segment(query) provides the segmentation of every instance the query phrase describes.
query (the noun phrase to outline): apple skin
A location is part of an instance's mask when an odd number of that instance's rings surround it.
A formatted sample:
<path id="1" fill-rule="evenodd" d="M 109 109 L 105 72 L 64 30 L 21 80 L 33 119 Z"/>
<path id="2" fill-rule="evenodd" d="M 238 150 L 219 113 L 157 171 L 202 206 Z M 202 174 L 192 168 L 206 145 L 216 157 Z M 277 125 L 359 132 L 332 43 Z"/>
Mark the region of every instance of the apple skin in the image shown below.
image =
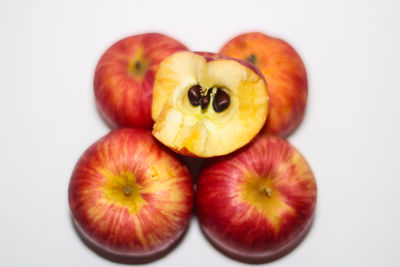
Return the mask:
<path id="1" fill-rule="evenodd" d="M 311 225 L 316 203 L 317 191 L 315 179 L 312 170 L 300 152 L 283 139 L 276 136 L 261 134 L 252 143 L 240 150 L 226 156 L 213 159 L 207 163 L 200 175 L 197 185 L 196 207 L 202 230 L 210 241 L 222 252 L 235 259 L 242 261 L 256 263 L 268 262 L 284 255 L 293 249 L 303 238 Z"/>
<path id="2" fill-rule="evenodd" d="M 210 52 L 198 51 L 194 52 L 196 53 L 203 56 L 206 60 L 208 62 L 216 60 L 233 60 L 241 64 L 250 69 L 263 79 L 264 82 L 267 86 L 267 92 L 268 90 L 268 85 L 264 76 L 262 73 L 255 65 L 248 61 L 232 57 L 226 56 L 221 54 Z"/>
<path id="3" fill-rule="evenodd" d="M 291 134 L 298 126 L 301 122 L 304 116 L 308 94 L 308 86 L 306 70 L 302 60 L 294 48 L 289 44 L 283 40 L 269 36 L 259 32 L 249 32 L 237 36 L 227 42 L 219 52 L 222 55 L 248 60 L 254 54 L 253 62 L 263 74 L 268 83 L 270 99 L 270 110 L 266 126 L 264 130 L 268 133 L 285 137 Z"/>
<path id="4" fill-rule="evenodd" d="M 94 92 L 98 109 L 103 118 L 111 128 L 133 127 L 146 128 L 151 129 L 153 122 L 151 118 L 151 114 L 152 92 L 155 74 L 161 61 L 171 54 L 178 51 L 187 50 L 185 46 L 179 42 L 165 35 L 157 33 L 147 33 L 131 36 L 123 39 L 116 42 L 103 54 L 98 63 L 95 71 L 94 82 Z"/>
<path id="5" fill-rule="evenodd" d="M 73 171 L 69 186 L 69 205 L 74 222 L 81 235 L 88 241 L 107 255 L 137 258 L 147 258 L 155 255 L 159 255 L 173 247 L 185 231 L 188 225 L 194 200 L 193 183 L 188 169 L 179 161 L 175 155 L 156 141 L 148 130 L 140 129 L 120 129 L 113 131 L 90 146 L 79 159 Z"/>

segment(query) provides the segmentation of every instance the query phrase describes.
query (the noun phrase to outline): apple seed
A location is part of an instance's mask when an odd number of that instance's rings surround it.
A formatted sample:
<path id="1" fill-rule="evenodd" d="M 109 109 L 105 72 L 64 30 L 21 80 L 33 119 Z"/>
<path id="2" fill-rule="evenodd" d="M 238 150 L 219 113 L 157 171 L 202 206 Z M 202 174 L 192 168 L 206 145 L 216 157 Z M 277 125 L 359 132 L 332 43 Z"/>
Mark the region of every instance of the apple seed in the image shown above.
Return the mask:
<path id="1" fill-rule="evenodd" d="M 221 112 L 225 110 L 230 104 L 230 98 L 228 94 L 224 91 L 219 88 L 218 88 L 213 100 L 213 107 L 216 112 Z"/>
<path id="2" fill-rule="evenodd" d="M 212 91 L 210 88 L 207 93 L 207 95 L 202 96 L 200 100 L 201 107 L 203 110 L 206 109 L 210 101 L 210 96 Z"/>
<path id="3" fill-rule="evenodd" d="M 190 102 L 193 106 L 197 106 L 200 105 L 201 93 L 201 89 L 199 85 L 195 85 L 191 87 L 188 92 L 188 97 Z"/>

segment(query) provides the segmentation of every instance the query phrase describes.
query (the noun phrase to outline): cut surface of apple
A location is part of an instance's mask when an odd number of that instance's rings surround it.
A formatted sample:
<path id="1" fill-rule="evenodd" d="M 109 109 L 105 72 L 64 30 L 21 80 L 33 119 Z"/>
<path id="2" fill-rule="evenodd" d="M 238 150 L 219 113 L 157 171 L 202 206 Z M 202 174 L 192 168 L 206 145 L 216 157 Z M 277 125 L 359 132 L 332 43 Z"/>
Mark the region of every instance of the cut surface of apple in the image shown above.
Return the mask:
<path id="1" fill-rule="evenodd" d="M 153 91 L 152 117 L 155 122 L 153 129 L 153 135 L 164 144 L 180 154 L 201 157 L 210 157 L 228 154 L 245 145 L 254 138 L 262 128 L 266 120 L 268 112 L 268 96 L 266 83 L 261 73 L 250 63 L 239 60 L 217 56 L 209 57 L 204 54 L 184 51 L 176 53 L 168 57 L 162 62 L 156 75 Z"/>

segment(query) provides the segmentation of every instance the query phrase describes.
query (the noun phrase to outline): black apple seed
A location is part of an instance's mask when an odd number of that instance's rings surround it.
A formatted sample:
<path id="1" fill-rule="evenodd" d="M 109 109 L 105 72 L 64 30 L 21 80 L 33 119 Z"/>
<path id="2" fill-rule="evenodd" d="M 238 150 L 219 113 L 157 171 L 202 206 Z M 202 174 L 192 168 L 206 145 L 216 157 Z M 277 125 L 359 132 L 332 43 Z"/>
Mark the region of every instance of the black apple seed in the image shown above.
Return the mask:
<path id="1" fill-rule="evenodd" d="M 213 107 L 216 112 L 221 112 L 228 108 L 230 104 L 230 98 L 228 94 L 224 91 L 219 88 L 218 88 L 216 93 L 213 99 Z"/>
<path id="2" fill-rule="evenodd" d="M 199 85 L 195 85 L 191 87 L 188 92 L 188 97 L 190 102 L 193 106 L 197 106 L 200 105 L 201 101 L 201 87 Z"/>
<path id="3" fill-rule="evenodd" d="M 207 95 L 201 97 L 200 101 L 201 107 L 203 110 L 206 109 L 209 104 L 210 100 L 210 96 L 212 91 L 210 88 L 207 93 Z"/>

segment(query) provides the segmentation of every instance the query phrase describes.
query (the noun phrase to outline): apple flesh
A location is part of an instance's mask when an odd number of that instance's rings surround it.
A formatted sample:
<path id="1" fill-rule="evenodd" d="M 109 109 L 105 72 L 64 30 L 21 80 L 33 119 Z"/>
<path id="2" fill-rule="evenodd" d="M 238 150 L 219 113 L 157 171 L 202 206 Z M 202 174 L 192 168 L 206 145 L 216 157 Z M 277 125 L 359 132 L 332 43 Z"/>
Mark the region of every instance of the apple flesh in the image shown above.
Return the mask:
<path id="1" fill-rule="evenodd" d="M 305 67 L 299 55 L 291 45 L 280 39 L 269 36 L 259 32 L 243 33 L 235 37 L 224 45 L 219 53 L 223 55 L 246 60 L 254 64 L 261 72 L 267 81 L 270 98 L 270 109 L 265 129 L 269 133 L 284 137 L 290 135 L 298 126 L 301 122 L 304 116 L 308 92 L 307 76 Z"/>
<path id="2" fill-rule="evenodd" d="M 198 215 L 203 232 L 214 245 L 223 252 L 236 259 L 248 262 L 267 262 L 283 255 L 295 247 L 303 238 L 311 224 L 316 203 L 317 190 L 314 175 L 309 165 L 300 152 L 283 139 L 270 135 L 262 134 L 253 142 L 244 148 L 227 156 L 211 160 L 201 173 L 198 182 L 196 204 Z"/>
<path id="3" fill-rule="evenodd" d="M 129 127 L 138 127 L 151 129 L 153 122 L 151 118 L 151 113 L 152 91 L 155 74 L 161 61 L 166 57 L 175 52 L 188 49 L 183 44 L 167 36 L 156 33 L 148 33 L 128 37 L 119 41 L 114 44 L 103 54 L 96 67 L 94 81 L 94 89 L 97 106 L 100 113 L 105 120 L 112 128 Z"/>
<path id="4" fill-rule="evenodd" d="M 159 254 L 173 246 L 186 229 L 191 215 L 194 194 L 192 180 L 187 168 L 166 148 L 158 144 L 149 131 L 140 129 L 120 129 L 110 133 L 89 147 L 80 158 L 73 171 L 69 187 L 69 205 L 75 224 L 85 239 L 107 254 L 111 255 L 141 258 Z"/>
<path id="5" fill-rule="evenodd" d="M 161 64 L 156 75 L 153 92 L 152 115 L 154 121 L 153 134 L 159 141 L 178 153 L 183 155 L 208 158 L 227 154 L 245 145 L 252 140 L 263 127 L 268 113 L 268 96 L 266 83 L 260 72 L 250 63 L 235 59 L 223 57 L 212 53 L 188 52 L 184 51 L 175 53 L 164 60 Z"/>

